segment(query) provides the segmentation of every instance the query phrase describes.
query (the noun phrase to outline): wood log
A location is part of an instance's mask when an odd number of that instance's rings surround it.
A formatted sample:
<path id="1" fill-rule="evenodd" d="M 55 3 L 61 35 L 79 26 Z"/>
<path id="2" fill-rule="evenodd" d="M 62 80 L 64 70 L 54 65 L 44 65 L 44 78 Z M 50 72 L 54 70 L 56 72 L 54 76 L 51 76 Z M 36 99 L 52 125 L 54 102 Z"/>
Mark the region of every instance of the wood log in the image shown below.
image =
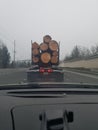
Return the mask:
<path id="1" fill-rule="evenodd" d="M 41 61 L 44 63 L 49 63 L 51 59 L 51 57 L 50 53 L 46 52 L 45 52 L 41 54 Z"/>
<path id="2" fill-rule="evenodd" d="M 40 50 L 45 51 L 47 51 L 48 47 L 48 44 L 44 43 L 41 43 L 40 46 Z"/>
<path id="3" fill-rule="evenodd" d="M 38 49 L 39 48 L 39 44 L 35 42 L 33 43 L 32 44 L 32 49 Z"/>
<path id="4" fill-rule="evenodd" d="M 48 43 L 52 40 L 51 36 L 47 35 L 46 34 L 43 38 L 43 42 L 46 43 L 50 44 Z"/>
<path id="5" fill-rule="evenodd" d="M 35 55 L 39 55 L 39 49 L 32 49 L 32 54 Z"/>
<path id="6" fill-rule="evenodd" d="M 56 64 L 58 63 L 58 57 L 56 56 L 52 56 L 51 59 L 51 63 Z"/>
<path id="7" fill-rule="evenodd" d="M 39 58 L 34 56 L 32 58 L 33 63 L 38 63 L 39 62 Z"/>
<path id="8" fill-rule="evenodd" d="M 59 46 L 58 47 L 58 43 L 54 40 L 52 40 L 49 42 L 49 46 L 50 50 L 55 51 L 57 51 Z"/>
<path id="9" fill-rule="evenodd" d="M 58 51 L 53 51 L 52 54 L 54 56 L 58 56 Z"/>

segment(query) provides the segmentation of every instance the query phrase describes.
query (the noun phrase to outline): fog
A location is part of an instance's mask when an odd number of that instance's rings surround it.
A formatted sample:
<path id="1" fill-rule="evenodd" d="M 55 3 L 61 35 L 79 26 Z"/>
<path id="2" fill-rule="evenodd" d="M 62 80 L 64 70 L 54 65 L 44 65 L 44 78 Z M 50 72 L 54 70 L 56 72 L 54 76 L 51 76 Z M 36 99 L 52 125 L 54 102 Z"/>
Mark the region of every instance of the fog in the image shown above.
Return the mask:
<path id="1" fill-rule="evenodd" d="M 30 59 L 31 53 L 31 40 L 38 42 L 39 44 L 43 41 L 43 36 L 47 34 L 49 35 L 55 40 L 59 42 L 60 40 L 60 59 L 64 58 L 66 54 L 69 54 L 72 49 L 76 44 L 78 45 L 85 46 L 89 48 L 93 45 L 97 44 L 98 42 L 98 1 L 96 0 L 7 0 L 0 0 L 0 39 L 2 39 L 7 46 L 11 54 L 12 61 L 13 59 L 13 43 L 15 39 L 16 47 L 16 60 L 29 59 Z"/>

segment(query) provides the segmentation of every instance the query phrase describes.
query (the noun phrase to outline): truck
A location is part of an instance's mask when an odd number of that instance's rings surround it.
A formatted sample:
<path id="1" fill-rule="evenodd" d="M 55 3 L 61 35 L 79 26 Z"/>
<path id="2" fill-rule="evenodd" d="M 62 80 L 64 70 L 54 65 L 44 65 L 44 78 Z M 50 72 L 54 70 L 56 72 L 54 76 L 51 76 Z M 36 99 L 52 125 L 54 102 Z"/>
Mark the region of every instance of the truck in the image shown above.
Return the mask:
<path id="1" fill-rule="evenodd" d="M 58 41 L 52 40 L 52 39 L 50 35 L 45 35 L 43 38 L 43 42 L 40 44 L 36 43 L 38 42 L 32 42 L 31 40 L 31 66 L 27 72 L 27 78 L 28 82 L 63 82 L 64 80 L 64 73 L 63 68 L 62 70 L 59 66 L 59 64 L 60 60 L 59 62 L 60 48 L 60 43 L 56 42 Z"/>

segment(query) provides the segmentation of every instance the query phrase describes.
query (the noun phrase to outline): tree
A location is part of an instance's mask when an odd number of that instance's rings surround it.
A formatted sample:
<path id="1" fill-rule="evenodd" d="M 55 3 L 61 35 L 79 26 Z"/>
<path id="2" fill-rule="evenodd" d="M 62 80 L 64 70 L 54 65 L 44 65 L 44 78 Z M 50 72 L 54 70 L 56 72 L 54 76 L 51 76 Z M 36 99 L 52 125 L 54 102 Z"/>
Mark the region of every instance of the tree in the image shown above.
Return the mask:
<path id="1" fill-rule="evenodd" d="M 91 56 L 91 53 L 89 49 L 85 47 L 82 47 L 81 50 L 81 58 L 86 58 Z"/>
<path id="2" fill-rule="evenodd" d="M 94 55 L 98 54 L 98 45 L 94 46 L 92 46 L 91 49 L 92 55 Z"/>
<path id="3" fill-rule="evenodd" d="M 71 55 L 71 56 L 73 59 L 76 58 L 80 58 L 81 54 L 81 52 L 80 47 L 76 45 L 73 49 Z"/>
<path id="4" fill-rule="evenodd" d="M 8 47 L 7 49 L 6 45 L 3 45 L 5 44 L 1 41 L 0 40 L 1 45 L 0 43 L 0 67 L 3 68 L 7 68 L 9 66 L 10 62 L 10 53 L 8 51 Z"/>
<path id="5" fill-rule="evenodd" d="M 67 55 L 64 60 L 66 61 L 74 59 L 81 58 L 81 50 L 80 46 L 78 46 L 76 45 L 71 52 L 70 55 Z"/>
<path id="6" fill-rule="evenodd" d="M 91 52 L 88 48 L 79 46 L 76 45 L 71 52 L 70 55 L 67 55 L 64 60 L 66 61 L 76 59 L 83 59 L 91 56 Z"/>

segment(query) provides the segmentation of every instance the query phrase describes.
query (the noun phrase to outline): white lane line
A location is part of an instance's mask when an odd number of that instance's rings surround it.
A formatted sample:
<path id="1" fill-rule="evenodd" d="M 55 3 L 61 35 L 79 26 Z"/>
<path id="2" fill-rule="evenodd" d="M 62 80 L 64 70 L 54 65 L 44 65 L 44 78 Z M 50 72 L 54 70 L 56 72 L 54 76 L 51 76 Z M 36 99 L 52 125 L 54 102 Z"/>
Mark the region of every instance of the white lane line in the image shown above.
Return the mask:
<path id="1" fill-rule="evenodd" d="M 69 70 L 64 70 L 64 72 L 68 72 L 73 74 L 77 74 L 78 75 L 87 77 L 91 78 L 98 79 L 98 76 L 96 76 L 88 74 L 84 74 L 82 73 Z"/>

